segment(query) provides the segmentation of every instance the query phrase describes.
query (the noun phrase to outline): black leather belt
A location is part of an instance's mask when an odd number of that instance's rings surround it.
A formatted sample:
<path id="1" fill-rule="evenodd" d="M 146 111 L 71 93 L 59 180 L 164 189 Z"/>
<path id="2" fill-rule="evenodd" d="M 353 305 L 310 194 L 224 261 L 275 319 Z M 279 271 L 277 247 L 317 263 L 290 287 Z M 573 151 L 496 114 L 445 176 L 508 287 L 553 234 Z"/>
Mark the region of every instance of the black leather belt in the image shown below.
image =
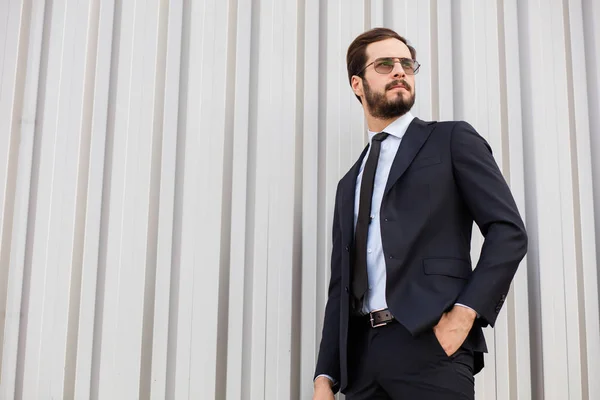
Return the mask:
<path id="1" fill-rule="evenodd" d="M 371 326 L 373 328 L 384 326 L 395 320 L 395 319 L 390 310 L 386 308 L 381 310 L 375 310 L 369 313 L 369 317 Z"/>

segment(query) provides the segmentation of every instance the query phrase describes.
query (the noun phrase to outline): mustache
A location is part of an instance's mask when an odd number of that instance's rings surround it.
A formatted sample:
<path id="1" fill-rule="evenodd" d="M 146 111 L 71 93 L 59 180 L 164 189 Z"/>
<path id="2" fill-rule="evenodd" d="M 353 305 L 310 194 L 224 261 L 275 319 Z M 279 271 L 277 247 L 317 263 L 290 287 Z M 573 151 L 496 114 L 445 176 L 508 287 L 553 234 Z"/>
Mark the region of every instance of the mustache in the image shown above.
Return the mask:
<path id="1" fill-rule="evenodd" d="M 385 87 L 386 91 L 390 89 L 395 86 L 401 85 L 405 87 L 408 91 L 411 91 L 412 89 L 410 85 L 404 80 L 403 79 L 401 80 L 396 80 L 390 83 Z"/>

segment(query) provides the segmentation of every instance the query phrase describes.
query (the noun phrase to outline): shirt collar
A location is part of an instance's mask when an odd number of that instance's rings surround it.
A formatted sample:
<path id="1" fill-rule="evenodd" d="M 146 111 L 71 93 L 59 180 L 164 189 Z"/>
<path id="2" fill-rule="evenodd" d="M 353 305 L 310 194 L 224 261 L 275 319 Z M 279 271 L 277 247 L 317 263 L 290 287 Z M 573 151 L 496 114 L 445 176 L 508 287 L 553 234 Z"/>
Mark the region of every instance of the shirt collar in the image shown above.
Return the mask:
<path id="1" fill-rule="evenodd" d="M 399 117 L 382 130 L 383 131 L 400 139 L 404 136 L 410 124 L 415 117 L 409 112 L 408 112 L 403 115 Z M 370 143 L 374 135 L 380 132 L 373 132 L 369 130 L 368 132 L 369 136 L 369 143 Z"/>

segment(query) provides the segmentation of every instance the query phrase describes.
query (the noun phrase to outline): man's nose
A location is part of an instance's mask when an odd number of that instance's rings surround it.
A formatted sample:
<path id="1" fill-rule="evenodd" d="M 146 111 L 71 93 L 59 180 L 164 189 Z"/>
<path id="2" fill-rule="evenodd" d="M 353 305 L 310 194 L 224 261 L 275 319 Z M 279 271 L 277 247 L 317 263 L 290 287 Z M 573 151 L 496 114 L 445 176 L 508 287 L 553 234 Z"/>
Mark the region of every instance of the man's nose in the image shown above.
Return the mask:
<path id="1" fill-rule="evenodd" d="M 407 75 L 402 67 L 400 62 L 395 62 L 394 65 L 394 67 L 392 71 L 394 77 L 398 77 L 403 78 Z"/>

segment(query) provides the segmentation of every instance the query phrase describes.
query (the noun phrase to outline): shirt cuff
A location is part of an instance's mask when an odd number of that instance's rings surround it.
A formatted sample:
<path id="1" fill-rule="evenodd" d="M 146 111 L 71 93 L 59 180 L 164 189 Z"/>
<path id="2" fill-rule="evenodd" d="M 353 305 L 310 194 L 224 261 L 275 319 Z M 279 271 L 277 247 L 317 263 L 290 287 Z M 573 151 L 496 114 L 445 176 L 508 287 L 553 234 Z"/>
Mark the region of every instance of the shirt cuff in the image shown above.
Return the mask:
<path id="1" fill-rule="evenodd" d="M 317 380 L 316 379 L 322 376 L 327 378 L 328 379 L 332 382 L 332 386 L 334 386 L 338 383 L 332 377 L 326 374 L 319 374 L 313 381 L 313 382 Z"/>
<path id="2" fill-rule="evenodd" d="M 455 303 L 456 306 L 458 306 L 470 309 L 474 311 L 474 313 L 475 311 L 478 319 L 480 316 L 478 312 L 477 314 L 477 311 L 470 307 L 466 305 L 459 303 Z"/>

